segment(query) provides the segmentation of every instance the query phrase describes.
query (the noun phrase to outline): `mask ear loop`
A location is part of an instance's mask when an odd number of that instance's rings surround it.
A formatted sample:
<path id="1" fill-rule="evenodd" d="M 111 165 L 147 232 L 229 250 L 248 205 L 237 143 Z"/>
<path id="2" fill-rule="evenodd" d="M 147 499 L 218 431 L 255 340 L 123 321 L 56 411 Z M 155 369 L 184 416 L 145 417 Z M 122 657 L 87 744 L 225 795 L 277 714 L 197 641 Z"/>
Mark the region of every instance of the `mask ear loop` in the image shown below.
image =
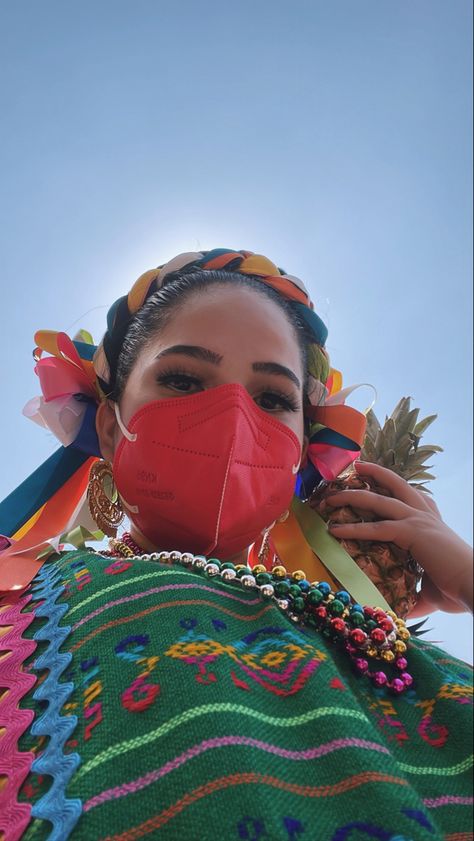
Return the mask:
<path id="1" fill-rule="evenodd" d="M 123 423 L 120 416 L 120 411 L 118 405 L 118 403 L 114 403 L 114 409 L 117 422 L 120 429 L 125 438 L 129 441 L 133 443 L 137 440 L 137 433 L 130 433 Z M 132 513 L 139 513 L 139 507 L 129 503 L 119 494 L 120 497 L 126 508 Z"/>
<path id="2" fill-rule="evenodd" d="M 130 433 L 129 431 L 123 423 L 120 416 L 120 411 L 118 405 L 118 403 L 114 403 L 114 409 L 117 423 L 123 435 L 128 441 L 133 442 L 137 441 L 137 433 Z"/>

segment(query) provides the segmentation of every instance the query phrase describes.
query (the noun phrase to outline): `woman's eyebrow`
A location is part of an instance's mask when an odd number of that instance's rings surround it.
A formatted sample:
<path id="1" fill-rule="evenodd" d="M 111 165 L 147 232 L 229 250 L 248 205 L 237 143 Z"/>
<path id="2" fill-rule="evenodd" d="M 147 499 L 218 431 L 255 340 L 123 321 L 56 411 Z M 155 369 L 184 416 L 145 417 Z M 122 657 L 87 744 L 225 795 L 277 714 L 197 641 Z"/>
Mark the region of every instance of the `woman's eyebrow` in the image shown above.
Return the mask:
<path id="1" fill-rule="evenodd" d="M 179 354 L 187 356 L 217 365 L 219 365 L 223 358 L 222 356 L 211 350 L 200 346 L 190 345 L 175 345 L 161 351 L 156 357 L 156 360 L 169 355 Z"/>
<path id="2" fill-rule="evenodd" d="M 287 367 L 275 362 L 254 362 L 252 366 L 253 371 L 263 372 L 271 374 L 282 375 L 286 377 L 300 389 L 301 385 L 297 376 Z"/>
<path id="3" fill-rule="evenodd" d="M 175 354 L 187 356 L 213 364 L 218 365 L 222 362 L 223 356 L 207 348 L 201 346 L 191 345 L 174 345 L 161 351 L 155 358 L 158 359 Z M 261 372 L 283 376 L 287 377 L 299 389 L 302 387 L 297 376 L 287 367 L 275 362 L 253 362 L 252 369 L 257 372 Z"/>

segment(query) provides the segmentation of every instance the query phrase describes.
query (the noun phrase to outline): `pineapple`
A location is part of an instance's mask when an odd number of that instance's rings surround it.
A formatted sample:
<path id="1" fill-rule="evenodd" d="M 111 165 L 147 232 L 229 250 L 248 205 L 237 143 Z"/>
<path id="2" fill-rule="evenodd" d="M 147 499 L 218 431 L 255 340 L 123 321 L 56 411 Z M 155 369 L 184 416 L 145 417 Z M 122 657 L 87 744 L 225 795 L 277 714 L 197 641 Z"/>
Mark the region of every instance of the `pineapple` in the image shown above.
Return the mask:
<path id="1" fill-rule="evenodd" d="M 437 416 L 432 415 L 418 421 L 419 409 L 410 409 L 411 397 L 400 400 L 390 417 L 386 417 L 383 429 L 372 410 L 367 414 L 367 430 L 361 454 L 361 460 L 377 463 L 392 470 L 407 480 L 414 487 L 425 493 L 431 493 L 424 484 L 435 477 L 427 471 L 431 468 L 424 463 L 443 448 L 435 445 L 420 445 L 421 436 Z M 404 618 L 415 606 L 417 590 L 423 571 L 407 551 L 387 542 L 359 541 L 340 539 L 342 546 L 374 583 L 398 616 Z M 332 482 L 321 482 L 313 493 L 309 501 L 310 506 L 317 510 L 321 501 L 331 493 L 348 488 L 355 489 L 369 489 L 376 493 L 391 496 L 387 490 L 379 486 L 372 478 L 359 476 L 351 469 Z M 365 521 L 373 521 L 378 518 L 369 512 L 346 506 L 327 512 L 320 512 L 324 519 L 333 523 L 351 523 Z"/>

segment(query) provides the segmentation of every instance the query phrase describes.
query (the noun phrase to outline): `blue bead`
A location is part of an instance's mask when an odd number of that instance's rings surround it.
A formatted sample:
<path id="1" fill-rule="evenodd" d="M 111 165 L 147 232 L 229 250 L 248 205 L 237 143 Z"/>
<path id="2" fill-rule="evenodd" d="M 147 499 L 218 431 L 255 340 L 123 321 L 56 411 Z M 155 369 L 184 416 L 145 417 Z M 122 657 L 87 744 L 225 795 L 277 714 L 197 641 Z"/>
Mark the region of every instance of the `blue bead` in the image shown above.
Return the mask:
<path id="1" fill-rule="evenodd" d="M 302 592 L 306 592 L 309 590 L 310 586 L 310 582 L 305 579 L 298 581 L 298 584 Z"/>
<path id="2" fill-rule="evenodd" d="M 348 605 L 350 602 L 350 596 L 348 592 L 343 590 L 341 590 L 336 593 L 336 598 L 340 600 L 344 605 Z"/>
<path id="3" fill-rule="evenodd" d="M 331 592 L 331 588 L 328 582 L 319 582 L 318 586 L 317 584 L 319 590 L 325 595 L 327 595 Z"/>
<path id="4" fill-rule="evenodd" d="M 356 603 L 351 606 L 351 613 L 357 612 L 358 613 L 364 614 L 363 606 L 358 603 Z"/>

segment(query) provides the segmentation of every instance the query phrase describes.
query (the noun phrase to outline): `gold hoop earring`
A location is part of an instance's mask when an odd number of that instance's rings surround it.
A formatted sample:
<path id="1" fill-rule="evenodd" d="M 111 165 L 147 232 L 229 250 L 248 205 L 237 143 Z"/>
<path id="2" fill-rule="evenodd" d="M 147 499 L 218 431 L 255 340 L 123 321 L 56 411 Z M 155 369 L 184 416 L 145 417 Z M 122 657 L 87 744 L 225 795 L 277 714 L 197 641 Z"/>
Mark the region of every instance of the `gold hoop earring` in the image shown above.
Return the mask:
<path id="1" fill-rule="evenodd" d="M 108 461 L 100 461 L 94 462 L 89 475 L 89 482 L 87 496 L 90 512 L 99 529 L 106 535 L 110 537 L 115 537 L 119 526 L 124 518 L 124 513 L 119 495 L 113 479 L 112 465 Z"/>

